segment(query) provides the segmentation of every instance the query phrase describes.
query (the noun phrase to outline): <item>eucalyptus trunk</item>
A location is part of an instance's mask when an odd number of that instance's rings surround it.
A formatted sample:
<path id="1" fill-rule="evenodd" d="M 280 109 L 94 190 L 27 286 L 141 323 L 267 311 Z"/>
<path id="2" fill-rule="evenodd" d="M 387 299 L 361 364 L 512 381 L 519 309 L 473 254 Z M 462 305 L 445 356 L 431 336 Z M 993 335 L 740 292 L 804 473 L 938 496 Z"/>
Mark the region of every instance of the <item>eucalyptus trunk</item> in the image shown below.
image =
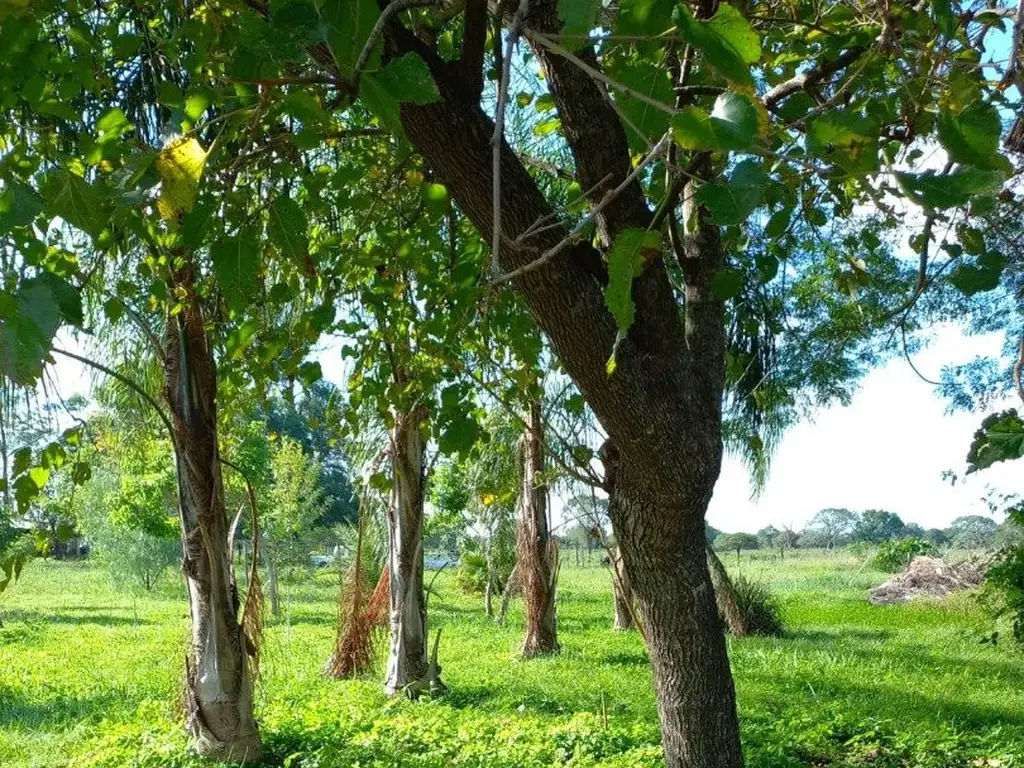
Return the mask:
<path id="1" fill-rule="evenodd" d="M 522 651 L 525 657 L 558 651 L 556 616 L 557 551 L 550 533 L 548 518 L 548 488 L 543 476 L 544 460 L 542 437 L 542 421 L 540 404 L 535 401 L 531 405 L 525 424 L 521 447 L 522 467 L 517 524 L 517 567 L 523 591 L 526 633 Z"/>
<path id="2" fill-rule="evenodd" d="M 262 759 L 262 745 L 253 713 L 253 688 L 248 665 L 246 637 L 240 622 L 238 594 L 235 582 L 218 447 L 216 403 L 217 382 L 213 355 L 206 335 L 202 313 L 194 293 L 194 273 L 188 265 L 176 275 L 177 286 L 187 292 L 183 311 L 166 322 L 165 396 L 171 412 L 175 452 L 183 554 L 182 566 L 187 584 L 191 617 L 191 642 L 186 655 L 185 695 L 187 726 L 196 751 L 204 757 L 221 762 L 256 763 Z"/>
<path id="3" fill-rule="evenodd" d="M 407 413 L 395 412 L 390 438 L 393 483 L 388 514 L 390 593 L 390 647 L 387 661 L 385 688 L 388 694 L 392 695 L 421 680 L 428 670 L 427 621 L 423 581 L 423 554 L 422 541 L 425 497 L 424 444 L 421 428 L 425 414 L 421 408 Z"/>

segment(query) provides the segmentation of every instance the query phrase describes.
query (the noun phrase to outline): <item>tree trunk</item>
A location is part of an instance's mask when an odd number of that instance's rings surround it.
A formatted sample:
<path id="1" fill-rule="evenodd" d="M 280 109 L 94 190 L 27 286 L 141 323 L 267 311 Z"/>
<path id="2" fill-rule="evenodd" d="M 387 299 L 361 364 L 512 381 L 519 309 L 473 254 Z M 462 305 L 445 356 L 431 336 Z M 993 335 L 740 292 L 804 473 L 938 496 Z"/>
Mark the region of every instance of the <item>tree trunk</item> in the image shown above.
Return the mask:
<path id="1" fill-rule="evenodd" d="M 183 310 L 166 325 L 165 392 L 172 420 L 183 547 L 183 570 L 186 578 L 192 622 L 190 647 L 186 655 L 186 724 L 198 754 L 222 762 L 256 763 L 262 759 L 262 746 L 253 713 L 252 681 L 247 661 L 247 641 L 239 620 L 239 605 L 229 541 L 229 532 L 219 460 L 216 412 L 216 371 L 199 304 L 194 295 L 194 273 L 189 265 L 177 273 L 175 283 L 188 293 Z"/>
<path id="2" fill-rule="evenodd" d="M 499 146 L 501 233 L 494 230 L 493 123 L 462 74 L 396 20 L 388 26 L 388 55 L 415 52 L 425 60 L 438 86 L 439 100 L 426 105 L 402 103 L 400 114 L 405 134 L 488 243 L 502 242 L 497 259 L 501 271 L 524 270 L 510 283 L 524 301 L 621 456 L 623 480 L 612 492 L 613 521 L 650 649 L 668 768 L 736 768 L 742 764 L 733 686 L 705 556 L 704 514 L 721 467 L 721 408 L 726 352 L 724 304 L 711 289 L 712 279 L 725 265 L 720 233 L 694 201 L 693 189 L 685 190 L 682 221 L 693 225 L 682 245 L 649 258 L 630 286 L 636 314 L 628 333 L 621 336 L 603 298 L 608 279 L 605 257 L 589 240 L 566 240 L 567 226 L 537 227 L 558 216 L 514 151 L 503 140 Z M 605 89 L 573 63 L 536 47 L 575 164 L 576 178 L 589 193 L 599 240 L 605 247 L 626 229 L 648 229 L 653 212 L 638 181 L 624 183 L 633 165 L 623 126 Z M 533 0 L 526 25 L 540 34 L 558 34 L 562 27 L 554 0 Z M 668 276 L 668 259 L 675 260 L 683 281 L 683 309 Z M 699 177 L 716 180 L 710 158 L 693 169 Z M 577 53 L 590 66 L 600 66 L 591 48 Z M 618 183 L 623 189 L 596 210 L 611 188 Z M 616 366 L 611 375 L 606 364 L 614 349 Z"/>
<path id="3" fill-rule="evenodd" d="M 613 581 L 614 607 L 614 620 L 613 629 L 617 631 L 630 631 L 636 628 L 633 615 L 633 597 L 629 578 L 625 571 L 620 549 L 617 547 L 611 554 L 611 561 Z"/>
<path id="4" fill-rule="evenodd" d="M 544 462 L 542 439 L 542 423 L 540 403 L 535 401 L 531 403 L 521 446 L 522 468 L 517 525 L 517 564 L 523 591 L 526 626 L 526 634 L 522 651 L 525 657 L 558 651 L 556 617 L 557 553 L 549 529 L 547 509 L 547 485 L 543 478 Z"/>
<path id="5" fill-rule="evenodd" d="M 270 601 L 272 615 L 276 617 L 280 616 L 280 606 L 279 589 L 278 572 L 275 559 L 265 540 L 262 549 L 267 569 L 269 601 Z"/>
<path id="6" fill-rule="evenodd" d="M 390 648 L 386 669 L 385 690 L 392 696 L 423 676 L 428 667 L 427 622 L 423 583 L 423 561 L 422 538 L 424 507 L 424 444 L 421 427 L 425 414 L 421 408 L 409 413 L 394 412 L 394 425 L 390 435 L 393 484 L 388 515 L 390 590 L 390 619 L 391 625 Z"/>
<path id="7" fill-rule="evenodd" d="M 703 519 L 705 501 L 682 498 L 669 501 L 657 494 L 626 486 L 621 477 L 613 492 L 611 507 L 613 524 L 624 556 L 652 664 L 667 768 L 733 768 L 742 764 L 734 688 L 707 561 Z M 682 537 L 665 536 L 664 520 L 679 520 L 679 509 L 686 510 L 689 522 Z"/>
<path id="8" fill-rule="evenodd" d="M 707 550 L 707 563 L 714 589 L 716 602 L 719 614 L 731 633 L 738 638 L 745 635 L 747 631 L 746 622 L 737 602 L 732 582 L 722 562 L 709 544 Z"/>

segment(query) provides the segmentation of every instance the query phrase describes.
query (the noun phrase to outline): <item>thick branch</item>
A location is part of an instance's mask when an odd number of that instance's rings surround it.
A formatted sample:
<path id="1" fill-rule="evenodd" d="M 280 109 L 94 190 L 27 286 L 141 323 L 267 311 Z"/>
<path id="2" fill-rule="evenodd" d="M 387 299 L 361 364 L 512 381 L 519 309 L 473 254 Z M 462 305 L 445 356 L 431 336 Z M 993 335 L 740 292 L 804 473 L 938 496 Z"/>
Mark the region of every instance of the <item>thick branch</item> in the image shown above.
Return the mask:
<path id="1" fill-rule="evenodd" d="M 462 49 L 459 65 L 461 70 L 463 80 L 472 98 L 477 102 L 481 97 L 484 83 L 483 64 L 486 42 L 488 21 L 487 14 L 487 0 L 470 0 L 466 5 Z"/>

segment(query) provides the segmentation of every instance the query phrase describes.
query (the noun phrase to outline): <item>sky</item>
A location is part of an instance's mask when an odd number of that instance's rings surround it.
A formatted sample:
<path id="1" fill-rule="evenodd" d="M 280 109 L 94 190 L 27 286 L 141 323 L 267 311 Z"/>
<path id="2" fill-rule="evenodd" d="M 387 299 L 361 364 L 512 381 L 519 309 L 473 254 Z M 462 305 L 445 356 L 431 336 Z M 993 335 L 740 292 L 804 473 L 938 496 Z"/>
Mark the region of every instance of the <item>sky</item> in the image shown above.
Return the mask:
<path id="1" fill-rule="evenodd" d="M 954 518 L 967 514 L 989 514 L 983 499 L 988 484 L 1000 492 L 1024 492 L 1024 480 L 1019 467 L 1006 463 L 964 478 L 966 452 L 983 414 L 947 411 L 947 401 L 937 396 L 934 387 L 919 379 L 902 356 L 868 374 L 848 407 L 837 406 L 817 412 L 811 421 L 794 426 L 782 439 L 765 490 L 756 501 L 751 501 L 747 470 L 737 458 L 727 457 L 708 512 L 708 522 L 725 531 L 754 531 L 770 524 L 799 530 L 820 508 L 844 507 L 858 512 L 875 507 L 896 513 L 906 522 L 915 522 L 927 528 L 947 526 Z M 967 362 L 978 355 L 998 355 L 1003 340 L 1000 334 L 968 337 L 951 325 L 937 330 L 933 344 L 912 358 L 923 375 L 937 380 L 943 365 Z M 942 479 L 943 470 L 953 470 L 961 477 L 955 486 Z M 1019 405 L 1008 400 L 1003 408 Z"/>

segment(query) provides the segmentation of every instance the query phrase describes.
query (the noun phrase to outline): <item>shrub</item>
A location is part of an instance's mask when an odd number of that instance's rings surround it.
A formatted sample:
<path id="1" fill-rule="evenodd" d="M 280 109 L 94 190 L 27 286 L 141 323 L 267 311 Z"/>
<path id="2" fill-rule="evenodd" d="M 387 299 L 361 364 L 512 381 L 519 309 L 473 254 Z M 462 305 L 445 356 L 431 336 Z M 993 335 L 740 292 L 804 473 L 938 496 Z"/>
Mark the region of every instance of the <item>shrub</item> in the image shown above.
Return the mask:
<path id="1" fill-rule="evenodd" d="M 769 588 L 762 582 L 754 580 L 740 574 L 732 580 L 736 602 L 746 624 L 746 631 L 750 634 L 770 636 L 783 636 L 784 630 L 781 605 Z"/>
<path id="2" fill-rule="evenodd" d="M 923 539 L 915 537 L 908 537 L 895 540 L 882 541 L 873 560 L 874 567 L 887 572 L 899 572 L 905 567 L 916 557 L 933 553 L 934 549 L 933 545 Z"/>

